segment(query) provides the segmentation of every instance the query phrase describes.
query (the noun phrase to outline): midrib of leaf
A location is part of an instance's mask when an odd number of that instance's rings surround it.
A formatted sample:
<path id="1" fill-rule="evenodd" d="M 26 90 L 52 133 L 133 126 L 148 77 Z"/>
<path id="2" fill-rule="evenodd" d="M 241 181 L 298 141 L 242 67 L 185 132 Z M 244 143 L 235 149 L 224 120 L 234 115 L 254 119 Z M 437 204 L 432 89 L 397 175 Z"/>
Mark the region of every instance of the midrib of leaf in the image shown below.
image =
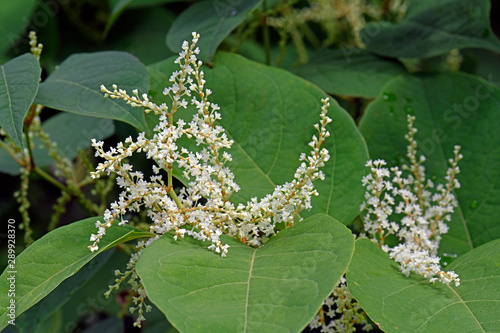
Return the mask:
<path id="1" fill-rule="evenodd" d="M 462 207 L 459 201 L 459 205 L 456 207 L 460 217 L 461 222 L 465 232 L 466 238 L 466 242 L 469 246 L 471 250 L 474 248 L 470 233 L 468 228 L 467 223 L 463 214 Z M 436 123 L 432 115 L 428 97 L 427 90 L 423 86 L 423 82 L 419 79 L 420 86 L 423 87 L 422 92 L 423 97 L 424 95 L 426 105 L 426 109 L 428 113 L 429 118 L 433 124 L 432 128 L 436 128 Z M 445 168 L 446 170 L 447 164 L 447 160 L 445 156 L 441 140 L 437 143 L 438 148 L 439 146 L 439 151 Z M 453 191 L 453 195 L 458 199 L 455 188 Z"/>
<path id="2" fill-rule="evenodd" d="M 416 331 L 417 331 L 421 328 L 431 319 L 441 311 L 442 311 L 449 307 L 458 303 L 460 303 L 464 305 L 464 306 L 470 314 L 472 318 L 473 318 L 477 325 L 481 330 L 481 332 L 486 332 L 476 317 L 467 305 L 467 301 L 466 303 L 461 297 L 451 286 L 447 285 L 447 286 L 456 296 L 459 300 L 458 302 L 454 302 L 442 308 L 437 312 L 432 315 L 417 328 Z"/>
<path id="3" fill-rule="evenodd" d="M 242 332 L 247 332 L 248 316 L 249 293 L 250 291 L 250 284 L 252 276 L 254 265 L 255 256 L 257 252 L 257 249 L 253 249 L 252 259 L 251 260 L 249 270 L 249 274 L 247 282 L 247 289 L 245 301 L 245 307 L 244 326 L 244 331 Z"/>
<path id="4" fill-rule="evenodd" d="M 5 66 L 1 66 L 2 70 L 2 74 L 5 85 L 5 88 L 6 94 L 8 98 L 9 107 L 11 120 L 13 125 L 15 125 L 13 114 L 11 98 L 10 94 L 9 87 L 7 80 L 7 76 L 5 72 Z M 15 131 L 17 136 L 17 130 L 15 126 L 13 126 L 14 130 L 14 133 Z"/>
<path id="5" fill-rule="evenodd" d="M 478 326 L 481 330 L 483 332 L 485 332 L 484 328 L 482 326 L 476 317 L 471 310 L 467 305 L 467 301 L 466 303 L 457 292 L 452 287 L 448 285 L 448 288 L 451 289 L 456 296 L 464 306 L 470 314 L 471 316 L 475 321 Z"/>

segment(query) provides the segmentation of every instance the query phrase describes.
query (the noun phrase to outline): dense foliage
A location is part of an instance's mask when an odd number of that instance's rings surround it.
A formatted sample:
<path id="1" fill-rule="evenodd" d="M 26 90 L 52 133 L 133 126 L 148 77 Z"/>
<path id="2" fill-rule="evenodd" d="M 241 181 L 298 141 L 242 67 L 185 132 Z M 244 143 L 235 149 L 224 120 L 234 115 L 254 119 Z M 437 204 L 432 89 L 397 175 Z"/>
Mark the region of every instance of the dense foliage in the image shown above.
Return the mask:
<path id="1" fill-rule="evenodd" d="M 500 224 L 497 217 L 500 206 L 500 42 L 491 26 L 488 0 L 221 0 L 189 1 L 147 0 L 21 0 L 0 3 L 0 170 L 3 184 L 0 293 L 0 330 L 7 332 L 333 332 L 369 331 L 374 332 L 491 332 L 500 330 Z"/>

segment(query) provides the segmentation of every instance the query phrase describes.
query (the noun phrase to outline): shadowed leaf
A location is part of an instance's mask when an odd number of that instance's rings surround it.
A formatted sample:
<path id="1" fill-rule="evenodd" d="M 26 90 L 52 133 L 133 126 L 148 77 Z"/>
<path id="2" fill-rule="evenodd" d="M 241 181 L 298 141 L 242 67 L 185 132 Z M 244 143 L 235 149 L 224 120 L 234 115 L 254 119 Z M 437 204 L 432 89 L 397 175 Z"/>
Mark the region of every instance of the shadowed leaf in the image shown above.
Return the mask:
<path id="1" fill-rule="evenodd" d="M 32 104 L 38 89 L 41 71 L 38 61 L 32 54 L 25 54 L 11 60 L 0 67 L 0 126 L 20 149 L 23 147 L 23 121 L 29 109 Z"/>

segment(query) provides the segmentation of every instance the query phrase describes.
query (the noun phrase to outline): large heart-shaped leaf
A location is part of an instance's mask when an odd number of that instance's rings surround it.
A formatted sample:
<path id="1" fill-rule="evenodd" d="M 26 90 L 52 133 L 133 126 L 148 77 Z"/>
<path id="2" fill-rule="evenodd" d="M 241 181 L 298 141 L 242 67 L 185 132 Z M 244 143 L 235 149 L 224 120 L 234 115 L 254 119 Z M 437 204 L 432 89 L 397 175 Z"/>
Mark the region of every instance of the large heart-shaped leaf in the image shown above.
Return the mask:
<path id="1" fill-rule="evenodd" d="M 431 284 L 423 277 L 413 274 L 407 278 L 398 269 L 398 264 L 391 260 L 388 255 L 367 239 L 356 240 L 355 252 L 347 273 L 347 280 L 350 291 L 370 317 L 385 332 L 495 332 L 500 326 L 500 306 L 498 288 L 500 284 L 500 240 L 492 241 L 473 250 L 460 257 L 446 268 L 458 274 L 461 280 L 461 285 L 457 287 L 455 285 Z"/>
<path id="2" fill-rule="evenodd" d="M 429 57 L 441 54 L 454 49 L 467 48 L 484 48 L 500 52 L 500 43 L 491 30 L 489 21 L 490 5 L 490 0 L 421 0 L 410 2 L 406 16 L 400 23 L 376 22 L 367 25 L 361 32 L 362 39 L 369 49 L 375 53 L 392 57 L 410 58 Z"/>
<path id="3" fill-rule="evenodd" d="M 398 75 L 406 72 L 404 68 L 400 63 L 380 58 L 368 52 L 357 49 L 340 49 L 336 50 L 324 50 L 313 55 L 308 63 L 292 70 L 292 72 L 314 83 L 327 92 L 331 94 L 372 98 L 378 95 L 383 85 L 388 81 Z"/>
<path id="4" fill-rule="evenodd" d="M 226 236 L 222 241 L 230 245 L 226 259 L 207 249 L 208 244 L 190 238 L 174 241 L 171 235 L 165 235 L 144 250 L 137 264 L 137 271 L 150 299 L 167 317 L 174 326 L 182 332 L 300 332 L 315 315 L 319 308 L 347 267 L 354 249 L 353 234 L 344 226 L 325 214 L 318 214 L 298 223 L 274 236 L 263 247 L 255 249 Z"/>
<path id="5" fill-rule="evenodd" d="M 12 298 L 5 292 L 9 290 L 10 282 L 7 278 L 14 277 L 15 281 L 15 315 L 18 316 L 39 301 L 54 289 L 63 281 L 74 274 L 81 268 L 100 253 L 112 247 L 127 241 L 142 237 L 150 237 L 151 234 L 129 226 L 114 226 L 109 229 L 101 241 L 99 251 L 91 252 L 88 248 L 90 235 L 96 232 L 95 222 L 100 218 L 94 217 L 70 224 L 52 231 L 36 241 L 15 258 L 15 263 L 10 263 L 0 277 L 0 290 L 4 291 L 0 295 L 0 304 L 10 304 Z M 5 305 L 0 308 L 0 329 L 4 328 L 12 318 L 9 316 L 10 312 Z"/>
<path id="6" fill-rule="evenodd" d="M 143 131 L 149 132 L 141 109 L 132 107 L 119 100 L 104 97 L 100 89 L 101 84 L 112 90 L 112 85 L 116 84 L 122 89 L 126 89 L 130 94 L 133 89 L 138 89 L 142 94 L 148 90 L 148 76 L 145 66 L 128 53 L 112 51 L 81 54 L 75 54 L 66 59 L 40 86 L 35 102 L 52 108 L 78 114 L 123 121 Z"/>
<path id="7" fill-rule="evenodd" d="M 241 186 L 241 190 L 231 196 L 232 201 L 245 203 L 253 197 L 262 197 L 272 192 L 276 185 L 292 180 L 296 169 L 299 165 L 299 157 L 301 152 L 309 153 L 311 149 L 307 144 L 317 132 L 312 125 L 318 122 L 322 98 L 326 97 L 325 93 L 310 83 L 293 75 L 286 71 L 256 63 L 234 54 L 218 53 L 214 59 L 212 69 L 204 68 L 207 85 L 213 92 L 211 99 L 221 107 L 222 124 L 231 139 L 235 142 L 230 152 L 233 156 L 233 161 L 229 165 L 236 177 L 236 182 Z M 331 159 L 323 169 L 326 175 L 326 180 L 315 183 L 320 195 L 313 199 L 312 211 L 300 213 L 304 216 L 322 212 L 327 213 L 338 220 L 347 224 L 358 214 L 363 194 L 363 190 L 360 180 L 365 171 L 363 166 L 367 159 L 367 153 L 365 144 L 352 119 L 335 101 L 331 101 L 330 109 L 328 114 L 333 120 L 329 128 L 331 135 L 323 145 L 330 150 Z M 161 93 L 167 84 L 171 73 L 177 69 L 171 58 L 163 62 L 148 67 L 151 77 L 151 95 L 161 102 L 166 101 Z M 196 150 L 195 143 L 187 140 L 182 145 Z M 179 117 L 185 117 L 185 113 L 178 112 Z"/>
<path id="8" fill-rule="evenodd" d="M 210 62 L 218 46 L 229 34 L 234 29 L 244 20 L 246 15 L 253 10 L 260 4 L 261 0 L 233 1 L 215 1 L 208 0 L 195 3 L 186 10 L 180 14 L 168 32 L 166 42 L 170 49 L 175 52 L 178 52 L 180 46 L 184 40 L 190 41 L 192 39 L 191 32 L 198 32 L 201 36 L 198 45 L 201 51 L 199 57 L 202 61 Z"/>
<path id="9" fill-rule="evenodd" d="M 38 61 L 32 54 L 25 54 L 13 59 L 0 67 L 0 126 L 19 148 L 23 147 L 22 135 L 23 131 L 23 122 L 28 110 L 32 104 L 38 89 L 41 71 Z"/>
<path id="10" fill-rule="evenodd" d="M 448 159 L 453 157 L 453 145 L 460 145 L 464 158 L 458 163 L 461 171 L 457 178 L 462 186 L 456 192 L 459 204 L 452 216 L 449 233 L 444 235 L 440 248 L 441 252 L 461 254 L 473 248 L 496 238 L 500 237 L 500 225 L 497 219 L 500 196 L 500 122 L 499 116 L 500 102 L 500 89 L 479 78 L 459 73 L 444 74 L 415 77 L 406 76 L 394 79 L 383 88 L 383 92 L 367 109 L 365 115 L 360 124 L 360 129 L 366 139 L 372 159 L 384 158 L 390 165 L 399 164 L 400 159 L 405 156 L 407 143 L 404 136 L 407 131 L 406 117 L 408 112 L 416 117 L 415 126 L 418 130 L 416 137 L 419 152 L 427 158 L 424 164 L 428 176 L 436 182 L 444 182 L 445 172 L 448 166 Z"/>

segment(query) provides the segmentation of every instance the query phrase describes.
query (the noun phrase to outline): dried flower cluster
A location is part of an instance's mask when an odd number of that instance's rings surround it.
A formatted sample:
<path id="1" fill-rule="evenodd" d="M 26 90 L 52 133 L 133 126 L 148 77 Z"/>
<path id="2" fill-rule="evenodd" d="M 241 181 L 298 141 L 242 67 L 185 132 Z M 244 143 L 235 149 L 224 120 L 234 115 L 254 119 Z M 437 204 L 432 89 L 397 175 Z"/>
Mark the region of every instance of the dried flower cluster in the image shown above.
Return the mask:
<path id="1" fill-rule="evenodd" d="M 446 223 L 450 220 L 457 203 L 453 191 L 461 186 L 456 177 L 459 172 L 458 163 L 462 156 L 459 152 L 460 147 L 456 145 L 453 152 L 455 157 L 449 160 L 450 165 L 445 176 L 446 183 L 435 186 L 431 180 L 426 179 L 425 168 L 422 164 L 425 160 L 424 156 L 417 157 L 417 143 L 414 138 L 417 129 L 413 127 L 415 117 L 408 115 L 408 133 L 405 137 L 409 143 L 407 150 L 407 156 L 411 165 L 403 165 L 401 171 L 398 167 L 386 168 L 386 162 L 382 160 L 368 161 L 366 165 L 372 172 L 363 178 L 362 183 L 366 187 L 365 200 L 360 209 L 367 211 L 363 218 L 365 230 L 373 240 L 379 244 L 383 250 L 389 253 L 390 257 L 400 264 L 401 271 L 408 277 L 412 271 L 427 278 L 432 282 L 439 281 L 446 284 L 453 282 L 458 286 L 460 282 L 458 275 L 451 271 L 447 272 L 442 271 L 437 253 L 442 234 L 447 233 L 449 228 Z M 394 234 L 403 242 L 392 248 L 384 243 L 386 237 Z M 399 223 L 390 220 L 394 213 L 402 217 Z M 403 172 L 407 172 L 407 176 L 403 176 Z"/>
<path id="2" fill-rule="evenodd" d="M 307 62 L 307 41 L 316 48 L 320 47 L 320 42 L 309 29 L 307 24 L 313 22 L 319 25 L 324 31 L 326 35 L 321 42 L 324 46 L 348 44 L 353 47 L 361 48 L 365 47 L 360 35 L 361 31 L 368 22 L 379 21 L 387 14 L 397 21 L 403 18 L 407 10 L 408 0 L 388 0 L 383 2 L 373 2 L 358 0 L 312 0 L 301 2 L 301 8 L 293 8 L 289 2 L 277 6 L 271 16 L 267 16 L 266 23 L 279 31 L 283 44 L 289 35 L 298 50 L 299 59 L 301 63 Z"/>
<path id="3" fill-rule="evenodd" d="M 130 137 L 107 152 L 103 149 L 103 142 L 92 141 L 97 156 L 104 159 L 92 174 L 92 178 L 98 178 L 104 173 L 117 175 L 117 184 L 123 189 L 118 199 L 105 211 L 103 220 L 96 223 L 98 231 L 89 238 L 93 243 L 89 248 L 96 252 L 100 240 L 116 220 L 120 226 L 127 223 L 126 214 L 145 210 L 151 222 L 150 231 L 157 236 L 137 245 L 139 252 L 160 236 L 168 232 L 173 232 L 176 240 L 187 235 L 196 239 L 211 241 L 210 249 L 225 256 L 229 246 L 220 242 L 219 235 L 226 234 L 253 246 L 260 246 L 263 235 L 274 235 L 276 223 L 283 223 L 289 227 L 302 209 L 311 207 L 311 196 L 318 194 L 314 188 L 313 181 L 324 178 L 324 174 L 319 170 L 329 158 L 328 150 L 320 147 L 330 134 L 325 127 L 332 121 L 327 115 L 328 99 L 323 100 L 319 124 L 314 125 L 318 132 L 309 144 L 312 149 L 309 155 L 304 154 L 300 156 L 301 165 L 297 169 L 293 180 L 275 188 L 274 192 L 261 199 L 253 198 L 245 205 L 236 205 L 229 201 L 231 194 L 241 189 L 235 182 L 233 172 L 225 165 L 233 159 L 227 151 L 233 144 L 221 126 L 215 123 L 221 118 L 218 105 L 209 102 L 210 90 L 205 88 L 204 72 L 200 70 L 202 63 L 196 59 L 200 49 L 195 46 L 200 35 L 193 33 L 192 45 L 185 41 L 176 62 L 181 69 L 174 72 L 169 79 L 172 84 L 162 92 L 171 98 L 172 102 L 170 109 L 166 104 L 158 105 L 150 101 L 147 95 L 134 90 L 132 96 L 114 85 L 112 91 L 101 85 L 106 97 L 122 99 L 132 106 L 144 108 L 146 112 L 153 112 L 159 116 L 160 123 L 155 127 L 153 138 L 148 138 L 141 132 L 135 141 Z M 154 175 L 147 179 L 143 173 L 127 162 L 127 158 L 141 152 L 155 162 L 153 169 Z M 132 281 L 136 281 L 135 266 L 139 253 L 131 258 L 126 273 L 118 272 L 117 284 L 110 289 L 117 289 L 122 281 L 130 276 Z M 196 107 L 197 111 L 189 123 L 181 119 L 174 122 L 174 114 L 180 109 L 189 105 Z M 176 194 L 172 179 L 174 169 L 181 170 L 189 183 Z M 133 300 L 139 310 L 139 319 L 142 319 L 142 306 L 146 295 L 140 283 L 132 283 L 132 287 L 140 295 Z M 198 148 L 195 152 L 179 146 L 176 141 L 184 136 L 195 141 Z"/>

